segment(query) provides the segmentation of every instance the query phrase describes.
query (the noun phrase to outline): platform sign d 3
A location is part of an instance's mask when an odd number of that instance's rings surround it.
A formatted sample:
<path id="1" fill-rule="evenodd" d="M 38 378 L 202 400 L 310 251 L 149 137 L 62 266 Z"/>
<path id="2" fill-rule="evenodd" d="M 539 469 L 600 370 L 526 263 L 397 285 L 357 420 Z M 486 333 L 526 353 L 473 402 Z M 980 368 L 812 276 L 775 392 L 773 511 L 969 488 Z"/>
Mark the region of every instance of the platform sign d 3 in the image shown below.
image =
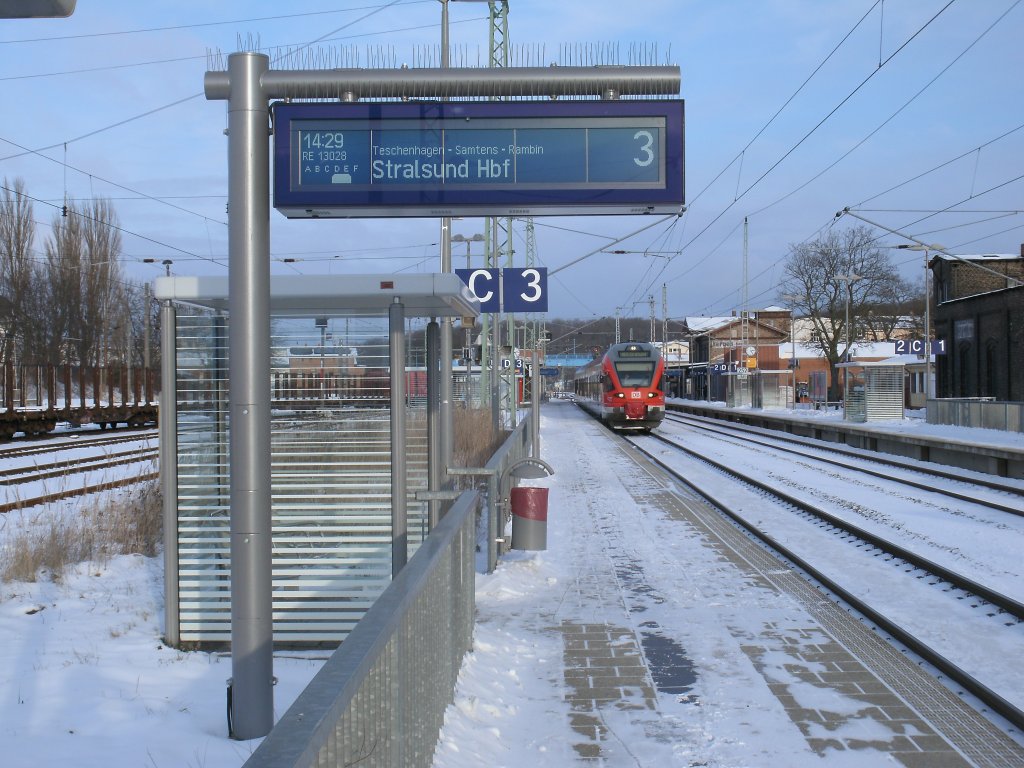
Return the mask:
<path id="1" fill-rule="evenodd" d="M 547 268 L 504 268 L 456 269 L 455 272 L 471 291 L 480 303 L 481 313 L 495 313 L 503 311 L 513 313 L 539 313 L 548 311 L 547 284 Z"/>

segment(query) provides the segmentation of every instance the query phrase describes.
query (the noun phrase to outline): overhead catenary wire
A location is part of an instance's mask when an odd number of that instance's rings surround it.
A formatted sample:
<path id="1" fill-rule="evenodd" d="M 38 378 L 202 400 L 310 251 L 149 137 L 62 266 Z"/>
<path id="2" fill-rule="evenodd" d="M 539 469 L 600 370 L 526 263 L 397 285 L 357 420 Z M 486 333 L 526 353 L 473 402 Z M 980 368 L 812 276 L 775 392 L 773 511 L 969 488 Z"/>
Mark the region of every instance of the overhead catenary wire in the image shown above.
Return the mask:
<path id="1" fill-rule="evenodd" d="M 764 133 L 803 90 L 820 70 L 824 67 L 879 4 L 882 0 L 875 0 L 875 2 L 810 73 L 801 84 L 790 96 L 762 126 L 733 159 L 689 202 L 691 208 L 716 181 L 734 164 L 738 161 L 742 162 L 743 156 L 759 137 Z M 737 196 L 740 180 L 738 174 L 736 194 Z"/>
<path id="2" fill-rule="evenodd" d="M 772 202 L 758 209 L 749 215 L 754 216 L 766 211 L 804 189 L 832 169 L 867 142 L 906 109 L 945 74 L 971 50 L 1016 7 L 1024 0 L 1017 0 L 1008 8 L 951 61 L 912 96 L 865 136 L 823 169 L 801 184 Z M 980 155 L 980 147 L 971 151 Z"/>
<path id="3" fill-rule="evenodd" d="M 200 260 L 207 261 L 222 266 L 227 266 L 216 260 L 157 240 L 111 223 L 107 221 L 101 221 L 82 212 L 70 208 L 66 211 L 69 215 L 73 213 L 81 218 L 106 226 L 123 234 L 138 238 Z M 63 207 L 18 191 L 9 187 L 4 184 L 0 184 L 0 189 L 39 204 L 47 206 L 59 211 Z"/>
<path id="4" fill-rule="evenodd" d="M 949 0 L 945 5 L 911 35 L 881 63 L 879 67 L 873 70 L 845 96 L 822 118 L 752 183 L 720 212 L 694 236 L 690 240 L 686 245 L 687 249 L 729 211 L 737 203 L 774 171 L 808 139 L 832 117 L 855 95 L 945 11 L 957 0 Z"/>
<path id="5" fill-rule="evenodd" d="M 40 149 L 27 151 L 17 155 L 0 158 L 0 162 L 27 154 L 36 154 L 53 162 L 61 163 L 40 153 L 46 150 L 55 148 L 63 145 L 66 153 L 67 144 L 86 138 L 158 112 L 202 96 L 201 92 L 145 112 L 75 138 Z M 98 222 L 129 235 L 142 239 L 192 257 L 225 267 L 226 265 L 218 261 L 157 240 L 106 222 Z M 364 20 L 392 6 L 398 4 L 403 0 L 391 0 L 379 6 L 372 6 L 370 12 L 309 42 L 305 47 L 311 46 L 327 37 Z M 188 213 L 201 216 L 205 220 L 209 221 L 209 217 L 174 205 L 108 180 L 101 179 L 106 183 L 119 187 Z M 44 205 L 52 205 L 43 200 L 24 194 L 26 198 Z M 63 164 L 65 171 L 69 167 L 65 160 Z M 101 178 L 93 174 L 89 173 L 90 178 Z M 13 145 L 21 147 L 14 142 L 7 141 Z M 79 169 L 74 169 L 82 173 L 88 173 Z M 218 222 L 225 226 L 227 222 Z"/>
<path id="6" fill-rule="evenodd" d="M 966 53 L 977 45 L 977 43 L 997 25 L 1004 20 L 1007 15 L 1019 5 L 1020 0 L 1017 0 L 1004 11 L 983 31 L 959 54 L 950 63 L 923 88 L 902 107 L 891 117 L 877 128 L 867 137 L 855 146 L 851 151 L 864 142 L 868 138 L 876 132 L 889 121 L 912 101 L 931 85 L 954 64 L 962 58 Z M 937 167 L 943 167 L 963 157 L 969 156 L 973 153 L 976 158 L 981 149 L 1001 139 L 1003 139 L 1024 127 L 1024 125 L 1019 125 L 1016 127 L 1003 133 L 978 147 L 976 147 L 969 151 Z M 724 242 L 724 241 L 729 239 L 738 227 L 738 223 L 723 240 L 723 242 L 718 244 L 710 253 L 691 265 L 683 272 L 670 278 L 669 281 L 672 281 L 680 279 L 690 273 L 695 268 L 706 260 L 714 251 L 718 250 Z M 892 54 L 886 59 L 880 59 L 880 64 L 883 65 L 889 61 L 904 47 L 937 17 L 937 13 L 929 22 L 921 27 L 914 35 L 909 38 Z M 688 250 L 697 239 L 707 231 L 711 225 L 720 218 L 722 214 L 719 214 L 710 224 L 706 226 L 695 236 L 688 241 L 685 246 Z M 889 188 L 886 192 L 891 191 L 911 182 L 912 181 L 932 171 L 928 171 L 911 179 Z M 814 180 L 820 177 L 823 173 L 836 165 L 842 157 L 841 158 L 827 167 L 826 169 L 804 184 L 799 189 L 801 189 Z M 980 193 L 974 193 L 971 197 L 977 197 L 988 192 L 990 192 L 999 187 L 995 187 L 986 190 Z M 1017 227 L 1006 229 L 989 236 L 993 236 L 996 234 L 1001 234 L 1002 232 L 1011 231 Z M 831 222 L 818 229 L 818 234 L 825 228 L 831 226 Z M 932 213 L 939 213 L 948 211 L 955 206 L 949 206 L 942 211 L 934 212 Z M 765 206 L 754 213 L 762 212 L 772 206 Z M 938 12 L 941 13 L 949 7 L 950 3 L 948 3 Z M 753 183 L 742 193 L 744 194 L 754 187 Z M 782 257 L 776 261 L 769 267 L 772 268 L 778 264 Z M 873 199 L 884 194 L 884 192 L 867 199 L 869 200 Z M 731 203 L 722 213 L 724 214 L 731 207 Z M 770 205 L 774 205 L 785 198 L 781 198 Z M 1005 186 L 1006 183 L 1012 183 L 1013 180 L 1010 181 L 998 186 Z M 787 197 L 793 194 L 793 191 L 784 196 Z M 762 177 L 771 171 L 773 169 L 769 169 Z M 692 209 L 693 200 L 691 199 L 690 204 Z M 974 222 L 974 224 L 982 223 L 979 221 Z M 848 152 L 842 156 L 844 157 L 850 153 Z M 777 166 L 777 162 L 773 168 Z M 967 242 L 974 242 L 973 240 Z"/>
<path id="7" fill-rule="evenodd" d="M 388 7 L 395 4 L 406 5 L 420 4 L 435 1 L 433 0 L 398 0 L 382 5 L 372 5 L 319 11 L 297 12 L 281 15 L 248 18 L 210 22 L 202 22 L 127 30 L 87 33 L 7 40 L 0 40 L 0 45 L 61 41 L 101 37 L 119 36 L 190 29 L 267 21 L 289 20 L 297 18 L 355 12 L 370 9 Z"/>
<path id="8" fill-rule="evenodd" d="M 861 210 L 864 204 L 923 178 L 932 173 L 946 167 L 987 147 L 1008 137 L 1024 128 L 1023 122 L 993 138 L 957 156 L 943 162 L 929 169 L 871 196 L 852 206 Z"/>
<path id="9" fill-rule="evenodd" d="M 549 269 L 549 276 L 556 274 L 602 251 L 610 245 L 614 245 L 620 243 L 654 227 L 674 219 L 677 219 L 680 214 L 669 214 L 628 234 L 618 238 L 573 260 L 554 269 Z"/>
<path id="10" fill-rule="evenodd" d="M 74 138 L 64 140 L 55 144 L 18 154 L 0 158 L 0 162 L 27 154 L 49 150 L 64 144 L 72 143 L 101 133 L 189 101 L 202 97 L 205 94 L 201 91 L 196 93 L 103 127 Z M 392 0 L 380 6 L 374 6 L 370 12 L 309 42 L 304 44 L 296 49 L 280 54 L 279 58 L 287 56 L 292 56 L 336 33 L 368 18 L 402 1 L 403 0 Z"/>
<path id="11" fill-rule="evenodd" d="M 208 53 L 198 55 L 141 61 L 56 71 L 4 76 L 0 76 L 0 82 L 25 80 L 76 75 L 136 68 L 144 66 L 171 64 L 193 61 L 204 61 L 208 59 Z M 324 39 L 318 42 L 331 42 L 389 35 L 406 32 L 437 28 L 438 24 L 432 23 L 405 27 L 395 27 L 387 29 Z M 264 47 L 260 50 L 271 50 L 297 47 L 306 44 L 282 43 Z M 473 23 L 471 22 L 486 20 L 486 17 L 472 17 L 451 22 L 451 25 Z"/>
<path id="12" fill-rule="evenodd" d="M 66 159 L 62 161 L 42 154 L 45 149 L 52 149 L 60 144 L 38 150 L 27 150 L 24 154 L 35 154 L 47 161 L 62 166 L 65 174 L 65 189 L 66 187 L 66 170 L 71 170 L 114 187 L 133 193 L 139 197 L 133 199 L 145 199 L 166 205 L 181 212 L 209 220 L 208 216 L 171 203 L 164 198 L 153 196 L 122 184 L 102 177 L 69 164 Z M 0 137 L 1 141 L 26 149 L 13 141 Z M 0 161 L 22 156 L 14 155 L 0 159 Z M 217 221 L 225 226 L 227 222 Z M 70 197 L 64 199 L 70 202 Z M 66 153 L 66 143 L 64 143 L 65 151 Z"/>

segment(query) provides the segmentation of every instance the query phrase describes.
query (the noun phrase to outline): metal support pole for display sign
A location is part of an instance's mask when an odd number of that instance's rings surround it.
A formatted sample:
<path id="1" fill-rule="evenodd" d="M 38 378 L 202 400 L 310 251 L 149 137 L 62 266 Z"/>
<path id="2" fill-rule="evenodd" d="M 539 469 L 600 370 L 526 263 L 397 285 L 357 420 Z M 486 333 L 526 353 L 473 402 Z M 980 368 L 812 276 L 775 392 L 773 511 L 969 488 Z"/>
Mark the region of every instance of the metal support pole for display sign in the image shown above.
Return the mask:
<path id="1" fill-rule="evenodd" d="M 494 431 L 497 435 L 502 427 L 500 393 L 501 365 L 500 332 L 500 317 L 498 313 L 494 313 L 490 318 L 491 322 L 491 367 L 490 374 L 492 425 Z M 493 262 L 493 266 L 497 266 L 498 242 L 498 228 L 492 220 L 490 228 L 491 239 L 491 251 Z"/>
<path id="2" fill-rule="evenodd" d="M 231 731 L 236 739 L 249 739 L 267 735 L 273 724 L 273 694 L 271 557 L 270 364 L 269 187 L 269 104 L 259 80 L 269 68 L 269 57 L 254 53 L 236 53 L 229 57 L 230 88 L 228 109 L 229 161 L 229 281 L 230 461 L 232 638 Z"/>
<path id="3" fill-rule="evenodd" d="M 895 247 L 899 249 L 915 250 L 923 252 L 924 258 L 924 284 L 925 294 L 923 340 L 925 369 L 924 390 L 926 406 L 928 400 L 933 397 L 933 390 L 931 382 L 932 377 L 931 328 L 930 306 L 931 302 L 931 272 L 929 264 L 930 251 L 945 252 L 945 248 L 940 245 L 928 245 L 918 244 L 910 245 L 902 244 Z"/>
<path id="4" fill-rule="evenodd" d="M 845 331 L 845 344 L 844 363 L 848 364 L 852 361 L 850 352 L 851 342 L 849 312 L 852 299 L 852 284 L 863 277 L 851 272 L 844 275 L 836 275 L 836 279 L 844 283 L 846 288 L 844 325 Z M 843 410 L 845 419 L 848 409 L 848 388 L 849 367 L 843 367 Z"/>
<path id="5" fill-rule="evenodd" d="M 795 321 L 794 312 L 791 308 L 790 313 L 791 359 L 790 363 L 791 367 L 791 384 L 792 408 L 795 410 L 797 406 L 797 362 L 795 340 Z"/>
<path id="6" fill-rule="evenodd" d="M 453 395 L 452 376 L 452 333 L 453 323 L 451 318 L 441 318 L 440 333 L 440 386 L 439 390 L 440 410 L 440 425 L 439 456 L 440 476 L 442 480 L 450 465 L 453 451 L 453 423 L 452 400 Z M 441 257 L 440 270 L 443 274 L 452 272 L 452 246 L 451 217 L 442 217 L 441 222 Z M 449 63 L 448 0 L 442 0 L 442 67 L 448 69 Z"/>
<path id="7" fill-rule="evenodd" d="M 176 376 L 176 311 L 170 300 L 161 302 L 160 309 L 161 337 L 161 392 L 159 400 L 159 457 L 160 487 L 162 496 L 165 590 L 165 643 L 170 646 L 177 646 L 180 640 L 178 555 L 177 484 L 177 426 L 176 399 L 177 395 Z"/>
<path id="8" fill-rule="evenodd" d="M 404 306 L 397 297 L 389 308 L 390 392 L 391 465 L 392 562 L 392 577 L 396 577 L 406 563 L 408 558 L 407 537 L 406 424 L 405 342 L 404 329 Z"/>
<path id="9" fill-rule="evenodd" d="M 439 326 L 439 356 L 440 370 L 438 394 L 439 404 L 439 432 L 438 451 L 439 471 L 443 476 L 450 465 L 453 447 L 452 378 L 452 318 L 443 317 Z M 451 250 L 451 219 L 444 219 L 442 227 L 442 250 L 441 273 L 452 273 Z"/>
<path id="10" fill-rule="evenodd" d="M 229 229 L 230 491 L 232 643 L 231 736 L 242 740 L 266 736 L 273 724 L 273 660 L 270 437 L 271 431 L 269 212 L 270 101 L 294 99 L 447 99 L 590 96 L 613 92 L 622 95 L 676 95 L 680 84 L 679 67 L 528 67 L 465 69 L 349 69 L 273 71 L 265 54 L 242 52 L 229 55 L 226 71 L 208 71 L 204 80 L 206 99 L 228 101 Z M 399 302 L 391 308 L 392 494 L 394 573 L 406 560 L 404 309 Z M 494 343 L 491 373 L 495 427 L 500 425 L 498 382 L 500 371 L 500 346 Z M 440 400 L 450 406 L 450 392 Z"/>
<path id="11" fill-rule="evenodd" d="M 441 331 L 437 320 L 433 320 L 427 324 L 426 335 L 427 407 L 428 451 L 427 457 L 428 465 L 428 491 L 435 492 L 441 490 L 442 476 L 446 469 L 441 448 L 442 432 L 439 422 L 443 420 L 443 413 L 439 400 L 441 380 L 444 374 L 439 356 Z M 440 501 L 432 498 L 428 503 L 428 530 L 433 530 L 439 519 Z"/>
<path id="12" fill-rule="evenodd" d="M 535 459 L 540 457 L 540 410 L 541 390 L 540 361 L 539 350 L 535 347 L 532 352 L 531 391 L 532 440 L 532 455 Z"/>

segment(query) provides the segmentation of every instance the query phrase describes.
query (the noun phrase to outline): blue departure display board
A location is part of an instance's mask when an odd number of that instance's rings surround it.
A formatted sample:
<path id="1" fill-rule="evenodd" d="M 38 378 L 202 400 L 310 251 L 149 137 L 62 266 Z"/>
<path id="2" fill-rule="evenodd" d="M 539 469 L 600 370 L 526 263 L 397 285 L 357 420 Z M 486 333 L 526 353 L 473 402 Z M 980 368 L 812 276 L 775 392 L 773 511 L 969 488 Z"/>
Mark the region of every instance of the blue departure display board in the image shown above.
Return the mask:
<path id="1" fill-rule="evenodd" d="M 557 215 L 591 213 L 679 213 L 684 203 L 683 164 L 683 103 L 679 101 L 583 101 L 571 102 L 324 103 L 280 104 L 274 106 L 275 159 L 274 206 L 292 218 L 493 215 Z"/>

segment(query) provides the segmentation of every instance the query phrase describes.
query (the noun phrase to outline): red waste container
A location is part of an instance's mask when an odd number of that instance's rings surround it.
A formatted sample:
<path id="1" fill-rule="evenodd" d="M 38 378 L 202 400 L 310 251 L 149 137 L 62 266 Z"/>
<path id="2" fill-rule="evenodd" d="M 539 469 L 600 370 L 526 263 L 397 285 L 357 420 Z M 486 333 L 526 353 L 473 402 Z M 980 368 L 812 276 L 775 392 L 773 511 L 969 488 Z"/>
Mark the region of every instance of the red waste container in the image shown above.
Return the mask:
<path id="1" fill-rule="evenodd" d="M 511 489 L 510 494 L 512 517 L 512 548 L 523 550 L 546 550 L 548 488 L 530 487 L 517 487 Z"/>

